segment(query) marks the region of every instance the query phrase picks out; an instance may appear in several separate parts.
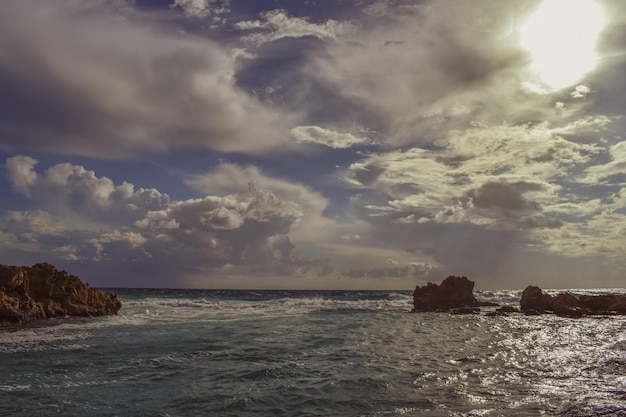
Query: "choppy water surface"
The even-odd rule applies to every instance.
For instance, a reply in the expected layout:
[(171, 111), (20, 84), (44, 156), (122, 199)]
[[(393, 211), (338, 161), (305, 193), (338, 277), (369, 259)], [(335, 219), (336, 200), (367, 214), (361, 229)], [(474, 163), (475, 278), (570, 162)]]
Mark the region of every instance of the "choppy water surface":
[[(458, 416), (626, 416), (626, 317), (597, 317), (574, 320), (550, 316), (511, 315), (507, 317), (456, 316), (440, 313), (409, 314), (411, 294), (382, 292), (275, 292), (118, 290), (124, 306), (117, 317), (57, 320), (50, 326), (0, 329), (0, 416)], [(498, 291), (479, 294), (479, 298), (507, 304), (518, 303), (520, 291)]]

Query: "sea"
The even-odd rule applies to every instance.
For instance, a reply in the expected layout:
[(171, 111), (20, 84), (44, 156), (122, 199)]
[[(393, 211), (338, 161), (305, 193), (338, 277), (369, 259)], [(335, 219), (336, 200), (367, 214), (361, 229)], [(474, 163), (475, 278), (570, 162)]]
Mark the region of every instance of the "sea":
[[(411, 313), (412, 293), (388, 291), (238, 291), (204, 290), (115, 289), (124, 306), (117, 316), (90, 318), (64, 318), (23, 326), (0, 327), (0, 416), (179, 416), (295, 416), (379, 417), (388, 416), (626, 416), (626, 316), (603, 316), (569, 319), (552, 315), (492, 317), (443, 313)], [(479, 300), (519, 306), (520, 290), (474, 292)], [(610, 290), (585, 290), (585, 293), (605, 293)]]

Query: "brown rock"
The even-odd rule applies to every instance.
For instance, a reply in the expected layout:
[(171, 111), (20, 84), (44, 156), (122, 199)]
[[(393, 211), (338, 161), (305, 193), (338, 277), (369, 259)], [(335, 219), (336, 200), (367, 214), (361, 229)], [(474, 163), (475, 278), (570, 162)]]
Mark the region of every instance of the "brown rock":
[(491, 317), (498, 316), (508, 316), (509, 313), (520, 313), (520, 311), (518, 308), (511, 306), (505, 305), (498, 308), (497, 308), (493, 311), (486, 313), (485, 316), (489, 316)]
[(616, 294), (607, 294), (603, 295), (581, 295), (579, 298), (581, 306), (582, 306), (593, 312), (604, 311), (608, 311), (610, 306), (618, 302), (621, 296)]
[(570, 293), (561, 293), (556, 295), (552, 299), (553, 307), (559, 306), (572, 308), (576, 308), (581, 306), (579, 299)]
[(122, 305), (116, 296), (97, 289), (91, 288), (86, 284), (82, 283), (79, 278), (59, 270), (47, 263), (41, 263), (30, 267), (23, 267), (0, 265), (0, 321), (19, 322), (25, 323), (33, 320), (63, 316), (97, 316), (117, 314)]
[(573, 295), (569, 293), (560, 293), (553, 297), (552, 298), (552, 309), (554, 313), (558, 316), (562, 317), (575, 318), (579, 318), (586, 314), (586, 309), (581, 308), (581, 304), (578, 298)]
[(548, 310), (552, 310), (553, 304), (552, 297), (548, 294), (544, 294), (542, 290), (538, 287), (534, 286), (528, 286), (523, 292), (521, 296), (520, 303), (521, 310), (524, 312), (528, 311), (533, 310), (540, 313)]
[(413, 294), (414, 311), (442, 311), (467, 307), (474, 307), (478, 305), (473, 293), (474, 282), (465, 277), (449, 276), (440, 285), (429, 283), (422, 287), (417, 286)]
[(617, 312), (619, 314), (626, 314), (626, 295), (622, 295), (612, 304), (608, 307), (608, 310)]
[(512, 306), (508, 306), (506, 305), (494, 310), (501, 313), (518, 313), (521, 311), (517, 308)]
[(575, 318), (579, 318), (583, 317), (586, 313), (586, 311), (580, 308), (576, 307), (570, 307), (563, 305), (555, 305), (553, 309), (554, 314), (560, 317)]
[(563, 293), (553, 296), (543, 293), (539, 287), (528, 286), (524, 291), (520, 303), (522, 311), (528, 315), (545, 313), (547, 311), (551, 311), (555, 314), (562, 317), (579, 318), (588, 315), (626, 314), (626, 294), (622, 295), (615, 294), (595, 295), (585, 295), (575, 296), (569, 293)]
[(465, 315), (478, 314), (480, 313), (480, 309), (478, 307), (474, 307), (464, 306), (466, 307), (462, 307), (450, 310), (450, 313), (454, 315)]

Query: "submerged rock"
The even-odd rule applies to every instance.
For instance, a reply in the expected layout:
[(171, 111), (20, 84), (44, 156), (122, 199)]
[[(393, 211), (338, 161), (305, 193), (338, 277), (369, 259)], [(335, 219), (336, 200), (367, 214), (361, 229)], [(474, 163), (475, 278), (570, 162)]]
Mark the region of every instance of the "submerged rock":
[(515, 307), (506, 305), (495, 309), (495, 310), (485, 313), (485, 316), (492, 317), (503, 316), (507, 317), (509, 313), (520, 313), (520, 310)]
[(8, 322), (25, 323), (33, 320), (64, 316), (94, 316), (113, 315), (117, 313), (122, 306), (116, 296), (98, 289), (92, 288), (81, 282), (79, 278), (64, 271), (57, 270), (54, 266), (47, 263), (39, 263), (31, 267), (0, 265), (0, 322)]
[(429, 283), (421, 287), (417, 286), (413, 294), (413, 303), (414, 307), (413, 311), (419, 312), (434, 311), (445, 311), (455, 309), (460, 309), (478, 307), (479, 303), (474, 297), (473, 292), (474, 282), (465, 277), (448, 276), (440, 285)]

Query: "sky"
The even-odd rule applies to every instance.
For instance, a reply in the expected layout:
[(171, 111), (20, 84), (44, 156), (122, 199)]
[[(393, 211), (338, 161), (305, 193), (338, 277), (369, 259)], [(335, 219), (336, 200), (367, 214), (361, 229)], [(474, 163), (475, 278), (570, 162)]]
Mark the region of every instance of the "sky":
[(477, 289), (520, 288), (533, 284), (546, 288), (626, 287), (626, 119), (626, 3), (620, 0), (115, 0), (4, 0), (0, 11), (0, 263), (22, 266), (47, 261), (97, 287), (124, 287), (291, 289), (409, 289), (455, 274), (475, 280)]

